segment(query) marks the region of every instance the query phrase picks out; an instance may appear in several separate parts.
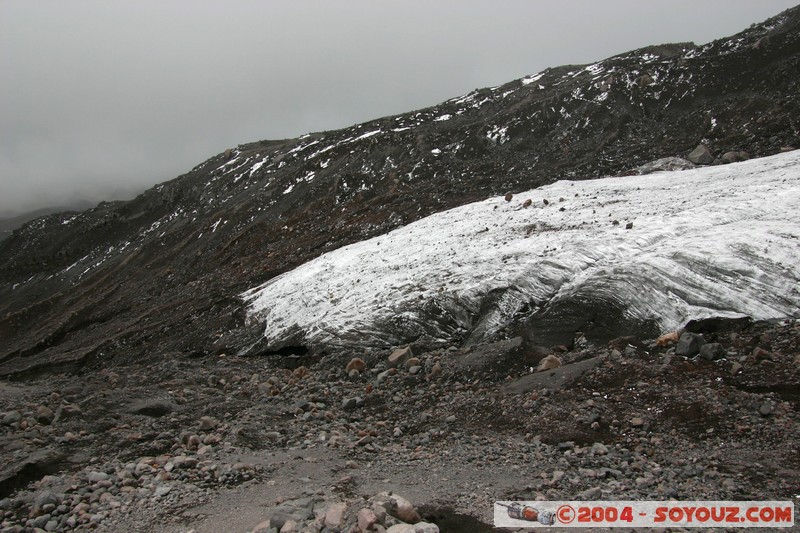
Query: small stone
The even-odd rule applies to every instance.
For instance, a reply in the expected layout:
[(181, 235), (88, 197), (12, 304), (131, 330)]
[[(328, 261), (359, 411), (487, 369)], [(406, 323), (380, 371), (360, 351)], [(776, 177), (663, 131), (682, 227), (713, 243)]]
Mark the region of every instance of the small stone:
[[(264, 520), (258, 524), (252, 529), (252, 533), (270, 533), (270, 525), (270, 520)], [(195, 530), (191, 530), (190, 533)]]
[(345, 410), (350, 410), (354, 409), (360, 405), (363, 405), (363, 400), (359, 397), (350, 397), (352, 398), (347, 398), (342, 401), (342, 408)]
[(219, 421), (212, 417), (208, 416), (204, 416), (200, 418), (199, 425), (199, 429), (202, 431), (207, 431), (216, 429), (219, 425)]
[(609, 450), (608, 449), (604, 444), (599, 442), (595, 442), (592, 446), (591, 451), (592, 455), (604, 455), (608, 454)]
[[(433, 378), (441, 376), (443, 370), (441, 365), (438, 361), (432, 366), (430, 374), (432, 378)], [(798, 359), (798, 364), (800, 364), (800, 359)], [(797, 357), (800, 358), (800, 356)]]
[(715, 160), (709, 149), (705, 144), (700, 144), (689, 154), (687, 158), (693, 163), (697, 165), (710, 165)]
[(602, 492), (601, 487), (597, 486), (578, 493), (576, 496), (577, 500), (587, 501), (600, 499)]
[(509, 193), (504, 196), (506, 202), (510, 202), (513, 198), (513, 194)]
[(632, 229), (634, 226), (633, 222), (630, 222), (626, 224), (625, 229), (628, 230)]
[(631, 426), (635, 428), (642, 427), (644, 424), (644, 420), (640, 417), (635, 417), (630, 420), (630, 422)]
[(47, 406), (42, 405), (37, 408), (36, 419), (38, 423), (45, 425), (49, 425), (53, 420), (55, 416), (54, 412)]
[(718, 343), (706, 343), (708, 344), (703, 344), (700, 348), (699, 354), (700, 358), (710, 361), (713, 361), (725, 357), (726, 351), (722, 345)]
[(542, 359), (539, 364), (537, 368), (537, 372), (547, 371), (561, 366), (562, 362), (556, 355), (551, 354)]
[(743, 370), (743, 365), (738, 362), (734, 362), (731, 367), (729, 373), (733, 376), (737, 375), (737, 374)]
[(762, 403), (759, 408), (759, 413), (763, 416), (768, 416), (772, 414), (774, 410), (774, 407), (772, 403), (768, 401), (767, 401), (763, 403)]
[(410, 347), (406, 347), (402, 348), (399, 348), (395, 350), (389, 355), (388, 360), (388, 367), (393, 368), (400, 366), (413, 356), (413, 353)]
[(531, 199), (527, 199), (523, 202), (522, 206), (523, 208), (527, 208), (531, 206), (532, 205), (532, 201)]
[(725, 153), (720, 157), (720, 158), (723, 163), (728, 163), (726, 164), (737, 162), (740, 160), (737, 152), (733, 151), (729, 151)]
[(366, 364), (364, 360), (356, 357), (351, 359), (346, 366), (346, 370), (348, 373), (354, 370), (360, 373), (364, 371), (366, 367)]
[(168, 494), (172, 489), (172, 487), (167, 485), (161, 485), (157, 487), (156, 488), (154, 492), (154, 496), (158, 497), (162, 497)]
[(359, 510), (357, 516), (357, 520), (359, 528), (364, 532), (369, 531), (378, 521), (377, 517), (375, 513), (372, 509), (367, 508), (363, 508)]
[(21, 413), (15, 410), (14, 411), (10, 411), (3, 413), (2, 418), (0, 424), (7, 426), (9, 426), (20, 421), (22, 417)]
[(281, 526), (280, 533), (294, 533), (299, 531), (297, 521), (295, 520), (288, 520), (282, 524), (284, 525)]
[(48, 511), (44, 508), (51, 505), (53, 509), (61, 502), (61, 500), (58, 495), (54, 492), (50, 490), (46, 490), (37, 494), (34, 501), (34, 513), (38, 513), (40, 511)]
[(200, 446), (202, 442), (200, 438), (196, 435), (191, 435), (187, 438), (186, 443), (186, 447), (189, 449), (196, 449)]
[(411, 366), (408, 370), (409, 374), (415, 375), (419, 373), (422, 369), (422, 367), (418, 365), (414, 365), (416, 366)]
[(343, 502), (339, 502), (333, 504), (328, 507), (324, 516), (324, 524), (326, 527), (331, 529), (340, 528), (343, 522), (344, 514), (347, 508), (347, 504)]
[(156, 418), (166, 415), (173, 411), (175, 406), (170, 402), (162, 399), (149, 399), (145, 400), (137, 401), (128, 406), (128, 412)]
[(454, 415), (449, 415), (445, 420), (446, 422), (451, 423), (455, 422), (457, 419), (458, 418)]
[(675, 350), (676, 355), (691, 357), (698, 354), (702, 345), (706, 343), (701, 335), (689, 332), (684, 332), (680, 337)]
[(386, 492), (382, 492), (374, 497), (374, 500), (382, 505), (390, 515), (406, 523), (415, 524), (422, 519), (412, 504), (406, 499), (399, 495)]
[(51, 514), (44, 514), (32, 520), (31, 526), (34, 528), (43, 529), (46, 524), (51, 518)]
[(404, 366), (407, 370), (414, 366), (420, 366), (421, 362), (419, 358), (417, 357), (412, 357), (405, 361)]
[(278, 533), (296, 533), (298, 530), (298, 523), (294, 520), (291, 519), (286, 521), (280, 529)]
[(656, 341), (657, 346), (664, 347), (678, 342), (679, 338), (679, 335), (677, 331), (671, 331), (660, 336)]
[(56, 414), (56, 418), (60, 420), (63, 419), (80, 417), (83, 414), (81, 409), (78, 405), (72, 404), (67, 404), (59, 407)]
[(100, 481), (107, 481), (110, 477), (107, 473), (103, 472), (93, 471), (95, 472), (90, 472), (87, 478), (90, 483), (96, 483)]
[(770, 352), (760, 347), (756, 347), (753, 351), (752, 356), (755, 361), (760, 361), (770, 359), (771, 361), (771, 356)]

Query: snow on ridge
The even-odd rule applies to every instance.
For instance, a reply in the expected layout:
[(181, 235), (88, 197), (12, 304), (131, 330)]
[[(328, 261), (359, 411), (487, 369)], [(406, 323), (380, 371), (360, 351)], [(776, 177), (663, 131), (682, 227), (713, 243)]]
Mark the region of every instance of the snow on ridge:
[[(456, 320), (466, 329), (474, 326), (472, 319), (491, 291), (506, 290), (507, 294), (484, 326), (488, 335), (506, 325), (523, 303), (537, 310), (587, 294), (621, 303), (630, 319), (655, 320), (664, 330), (681, 326), (689, 318), (748, 315), (760, 319), (800, 315), (800, 219), (794, 216), (800, 209), (800, 150), (786, 154), (729, 165), (628, 177), (580, 181), (562, 181), (517, 195), (508, 203), (500, 196), (439, 213), (375, 238), (332, 251), (241, 295), (251, 321), (263, 323), (268, 343), (279, 344), (301, 331), (307, 343), (337, 346), (348, 338), (372, 345), (411, 342), (415, 338), (399, 338), (389, 325), (401, 320), (446, 341)], [(422, 308), (445, 310), (441, 324)], [(533, 204), (524, 209), (523, 202), (530, 198)]]

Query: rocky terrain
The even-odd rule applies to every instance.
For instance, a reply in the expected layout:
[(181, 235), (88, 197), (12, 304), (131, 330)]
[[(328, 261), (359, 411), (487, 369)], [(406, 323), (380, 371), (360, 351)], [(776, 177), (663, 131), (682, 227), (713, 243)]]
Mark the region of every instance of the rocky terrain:
[[(220, 356), (198, 360), (167, 360), (155, 365), (132, 365), (123, 372), (105, 371), (77, 380), (68, 375), (2, 386), (6, 403), (1, 426), (5, 468), (2, 481), (2, 531), (64, 530), (198, 532), (229, 531), (268, 531), (288, 515), (298, 524), (280, 531), (354, 531), (363, 507), (375, 511), (374, 500), (389, 490), (417, 504), (418, 517), (407, 521), (436, 524), (440, 531), (488, 531), (495, 499), (712, 499), (800, 501), (800, 413), (800, 321), (753, 323), (747, 320), (704, 320), (653, 341), (621, 337), (604, 346), (526, 348), (520, 338), (464, 349), (456, 348), (416, 354), (409, 350), (330, 355), (316, 361)], [(403, 522), (402, 517), (379, 520), (386, 529)]]
[[(312, 133), (298, 139), (256, 142), (232, 148), (128, 202), (105, 203), (85, 212), (50, 215), (28, 223), (0, 242), (0, 531), (216, 532), (221, 531), (490, 531), (493, 501), (507, 499), (770, 499), (799, 501), (800, 321), (790, 311), (771, 320), (713, 319), (683, 323), (671, 334), (633, 321), (602, 337), (585, 329), (579, 297), (558, 309), (559, 337), (548, 337), (523, 313), (487, 336), (472, 326), (432, 343), (411, 335), (381, 341), (330, 345), (302, 336), (298, 342), (264, 343), (265, 323), (249, 318), (245, 293), (325, 254), (456, 207), (557, 182), (719, 165), (787, 152), (800, 146), (800, 7), (703, 47), (688, 43), (648, 47), (589, 65), (559, 67), (423, 109), (337, 131)], [(771, 272), (795, 272), (766, 253), (727, 273), (733, 279), (773, 261)], [(624, 316), (624, 311), (599, 298), (598, 320)], [(480, 310), (497, 303), (489, 293), (462, 323), (479, 325)], [(787, 198), (796, 192), (798, 175), (790, 174), (782, 182)], [(786, 231), (775, 238), (796, 240), (789, 212)], [(715, 191), (703, 191), (704, 200), (714, 203)]]

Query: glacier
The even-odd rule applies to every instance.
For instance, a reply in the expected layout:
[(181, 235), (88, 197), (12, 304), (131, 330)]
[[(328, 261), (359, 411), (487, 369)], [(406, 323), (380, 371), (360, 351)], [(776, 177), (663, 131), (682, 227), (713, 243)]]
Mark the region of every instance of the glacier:
[[(299, 344), (316, 347), (383, 346), (418, 343), (432, 346), (483, 342), (527, 328), (541, 332), (552, 324), (576, 324), (575, 329), (590, 327), (592, 320), (620, 320), (628, 324), (648, 325), (648, 332), (676, 329), (690, 319), (716, 316), (767, 319), (799, 316), (800, 288), (800, 150), (734, 164), (633, 176), (559, 182), (508, 197), (495, 197), (429, 216), (379, 237), (334, 250), (241, 294), (250, 324), (262, 327), (265, 344), (274, 348)], [(594, 316), (575, 321), (568, 315), (584, 313), (588, 304)]]

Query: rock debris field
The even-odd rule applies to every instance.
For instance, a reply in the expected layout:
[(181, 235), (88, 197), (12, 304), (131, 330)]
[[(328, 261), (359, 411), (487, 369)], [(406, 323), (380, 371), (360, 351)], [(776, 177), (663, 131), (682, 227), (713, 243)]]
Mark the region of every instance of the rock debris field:
[(133, 532), (379, 532), (490, 531), (494, 500), (590, 500), (607, 499), (794, 500), (800, 499), (800, 424), (800, 321), (754, 322), (744, 319), (707, 319), (655, 339), (619, 338), (595, 347), (578, 338), (573, 346), (531, 347), (518, 338), (460, 349), (454, 347), (419, 354), (408, 348), (312, 356), (243, 358), (230, 355), (167, 361), (145, 367), (131, 367), (2, 384), (0, 511), (2, 532), (64, 531)]

